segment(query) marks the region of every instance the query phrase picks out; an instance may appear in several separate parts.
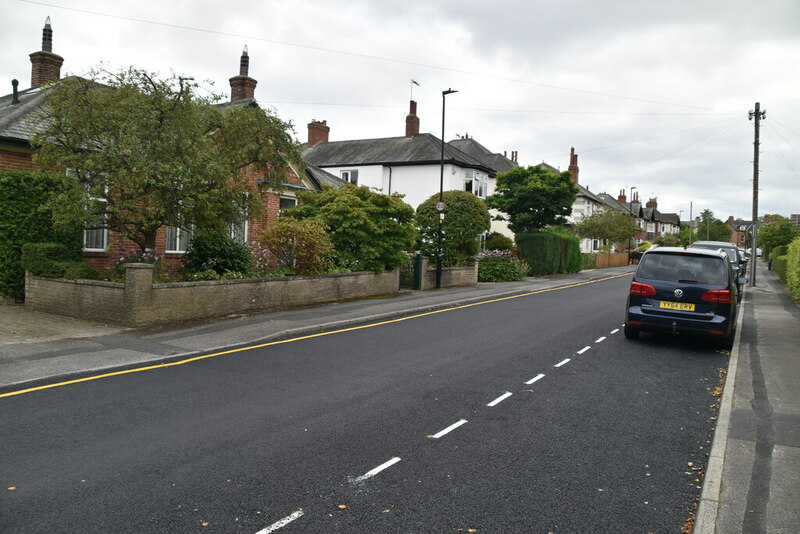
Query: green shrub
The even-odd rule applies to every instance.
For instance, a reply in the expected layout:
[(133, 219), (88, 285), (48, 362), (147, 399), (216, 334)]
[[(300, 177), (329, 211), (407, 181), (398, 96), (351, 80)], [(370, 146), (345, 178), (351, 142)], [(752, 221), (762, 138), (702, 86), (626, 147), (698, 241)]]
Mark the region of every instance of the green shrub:
[(585, 270), (592, 269), (596, 268), (596, 255), (591, 253), (582, 253), (581, 270)]
[(260, 243), (266, 250), (259, 249), (256, 255), (258, 269), (265, 270), (280, 268), (285, 269), (291, 269), (299, 275), (309, 275), (327, 272), (332, 268), (333, 264), (334, 247), (323, 223), (315, 219), (302, 219), (282, 218), (262, 233), (259, 239)]
[(188, 274), (211, 270), (221, 275), (226, 272), (234, 272), (245, 273), (249, 271), (252, 265), (252, 257), (249, 247), (242, 243), (238, 243), (225, 232), (220, 230), (201, 230), (193, 234), (190, 244), (183, 257), (184, 262), (182, 270)]
[(80, 258), (71, 247), (58, 243), (27, 243), (22, 246), (20, 263), (24, 270), (26, 270), (37, 276), (52, 278), (56, 278), (63, 277), (66, 270), (71, 267), (80, 262)]
[(560, 273), (568, 273), (577, 272), (581, 269), (582, 259), (580, 251), (580, 242), (577, 236), (569, 235), (553, 230), (546, 230), (541, 232), (517, 234), (516, 239), (519, 255), (530, 267), (530, 275), (539, 276)]
[(46, 174), (26, 171), (2, 171), (0, 175), (0, 296), (6, 295), (20, 298), (24, 296), (24, 269), (21, 263), (22, 246), (27, 243), (49, 241), (61, 243), (75, 254), (73, 259), (79, 259), (82, 245), (82, 230), (78, 228), (69, 228), (62, 225), (56, 228), (52, 220), (52, 213), (45, 207), (53, 189), (53, 182)]
[(770, 255), (770, 260), (772, 264), (772, 268), (781, 280), (786, 284), (787, 282), (787, 277), (788, 255), (777, 256), (777, 257), (773, 254)]
[(81, 279), (96, 280), (100, 278), (100, 274), (98, 270), (83, 262), (69, 262), (65, 268), (63, 273), (63, 277), (69, 279)]
[(800, 236), (792, 241), (788, 248), (786, 274), (786, 283), (794, 299), (800, 301)]
[(515, 249), (514, 243), (512, 239), (498, 232), (492, 232), (485, 238), (484, 245), (485, 250), (505, 250), (514, 251)]
[(522, 280), (527, 275), (528, 265), (513, 256), (510, 251), (500, 250), (489, 250), (481, 252), (478, 256), (478, 282), (505, 282)]
[(640, 252), (644, 252), (648, 250), (654, 244), (648, 241), (642, 241), (639, 246), (637, 250)]
[(439, 233), (441, 225), (442, 237), (442, 265), (447, 266), (463, 266), (478, 253), (480, 248), (479, 236), (491, 228), (491, 217), (484, 201), (468, 191), (453, 190), (444, 192), (442, 196), (446, 205), (445, 217), (442, 223), (436, 207), (440, 197), (438, 193), (430, 197), (417, 207), (414, 220), (420, 232), (418, 248), (423, 255), (435, 262), (439, 244)]

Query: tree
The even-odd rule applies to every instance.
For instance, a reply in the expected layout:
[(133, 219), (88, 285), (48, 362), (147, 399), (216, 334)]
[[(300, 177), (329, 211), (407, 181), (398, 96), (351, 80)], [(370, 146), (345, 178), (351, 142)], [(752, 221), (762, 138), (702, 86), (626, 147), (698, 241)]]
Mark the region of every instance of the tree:
[(402, 194), (385, 195), (361, 186), (347, 184), (338, 188), (326, 187), (319, 193), (306, 191), (299, 194), (299, 205), (286, 211), (284, 216), (301, 219), (310, 218), (318, 220), (328, 229), (334, 248), (334, 261), (338, 267), (353, 270), (369, 270), (378, 271), (399, 267), (406, 259), (404, 251), (411, 250), (415, 243), (417, 234), (413, 224), (414, 210), (402, 200)]
[(637, 233), (639, 229), (631, 214), (621, 212), (616, 210), (609, 209), (595, 213), (583, 219), (573, 227), (573, 231), (580, 237), (607, 241), (611, 244), (628, 243)]
[(214, 106), (219, 97), (202, 97), (197, 94), (199, 86), (189, 79), (175, 76), (162, 80), (143, 70), (130, 68), (115, 74), (95, 71), (90, 79), (64, 78), (48, 94), (42, 109), (44, 130), (31, 141), (38, 148), (33, 160), (42, 168), (58, 174), (57, 191), (50, 203), (57, 223), (80, 223), (88, 228), (107, 228), (136, 243), (142, 250), (155, 248), (156, 231), (163, 226), (190, 228), (221, 227), (262, 213), (261, 195), (257, 185), (243, 176), (248, 171), (268, 174), (269, 184), (282, 184), (289, 161), (299, 159), (290, 134), (291, 125), (254, 105)]
[(776, 247), (785, 245), (789, 245), (798, 234), (798, 230), (790, 220), (779, 215), (765, 216), (771, 221), (758, 228), (758, 243), (763, 252), (762, 257), (768, 257), (771, 251)]
[(701, 221), (698, 225), (696, 231), (696, 237), (693, 241), (699, 240), (722, 241), (726, 242), (730, 240), (731, 234), (731, 229), (726, 223), (715, 218), (713, 212), (706, 208), (700, 215)]
[(515, 234), (531, 232), (556, 224), (562, 224), (570, 213), (577, 194), (578, 189), (571, 179), (569, 172), (555, 172), (542, 165), (530, 167), (518, 167), (497, 176), (495, 193), (486, 199), (487, 205), (502, 212), (505, 216), (497, 216), (499, 220), (509, 220), (509, 227)]
[[(491, 217), (484, 201), (470, 192), (455, 190), (443, 192), (443, 198), (446, 205), (445, 218), (441, 224), (443, 237), (442, 242), (443, 266), (461, 266), (469, 259), (474, 257), (480, 250), (479, 236), (491, 228)], [(440, 197), (437, 193), (418, 206), (415, 217), (416, 227), (420, 230), (419, 249), (426, 257), (435, 257), (438, 250), (440, 218), (435, 206)]]

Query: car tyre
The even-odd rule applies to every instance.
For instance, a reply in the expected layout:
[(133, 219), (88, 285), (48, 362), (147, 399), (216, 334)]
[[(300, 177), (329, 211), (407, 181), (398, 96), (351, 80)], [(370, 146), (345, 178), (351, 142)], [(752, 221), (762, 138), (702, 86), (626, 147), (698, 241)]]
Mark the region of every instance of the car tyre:
[(627, 324), (625, 324), (624, 329), (624, 334), (626, 338), (634, 340), (639, 338), (640, 330)]

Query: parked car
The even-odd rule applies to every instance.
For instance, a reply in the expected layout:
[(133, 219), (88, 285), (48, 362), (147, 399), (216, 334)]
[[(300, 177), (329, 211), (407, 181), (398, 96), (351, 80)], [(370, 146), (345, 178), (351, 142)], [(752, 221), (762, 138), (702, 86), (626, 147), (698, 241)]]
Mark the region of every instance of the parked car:
[(675, 334), (687, 333), (707, 335), (717, 338), (723, 347), (730, 348), (734, 339), (739, 303), (739, 286), (745, 284), (747, 280), (736, 276), (725, 252), (701, 248), (658, 247), (649, 250), (643, 254), (633, 278), (628, 295), (624, 334), (627, 339), (637, 339), (641, 331), (663, 332)]
[[(717, 241), (698, 241), (689, 245), (693, 248), (701, 248), (713, 250), (723, 250), (727, 255), (733, 269), (734, 273), (738, 277), (746, 275), (746, 268), (747, 260), (746, 256), (742, 254), (739, 248), (733, 243)], [(739, 284), (739, 299), (741, 299), (743, 289), (743, 285)]]

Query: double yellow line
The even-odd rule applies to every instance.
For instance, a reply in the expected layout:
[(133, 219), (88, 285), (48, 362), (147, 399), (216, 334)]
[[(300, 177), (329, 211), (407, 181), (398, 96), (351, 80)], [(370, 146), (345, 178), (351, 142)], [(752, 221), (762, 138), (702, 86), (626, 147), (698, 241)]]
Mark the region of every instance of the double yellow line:
[(487, 304), (549, 292), (568, 289), (630, 275), (632, 273), (625, 273), (594, 280), (524, 293), (437, 310), (422, 313), (374, 323), (296, 337), (288, 339), (247, 346), (188, 358), (168, 363), (157, 364), (101, 374), (23, 389), (0, 394), (0, 398), (10, 397), (43, 390), (123, 375), (178, 366), (206, 359), (256, 349), (337, 334), (386, 325), (423, 317), (467, 308)]

